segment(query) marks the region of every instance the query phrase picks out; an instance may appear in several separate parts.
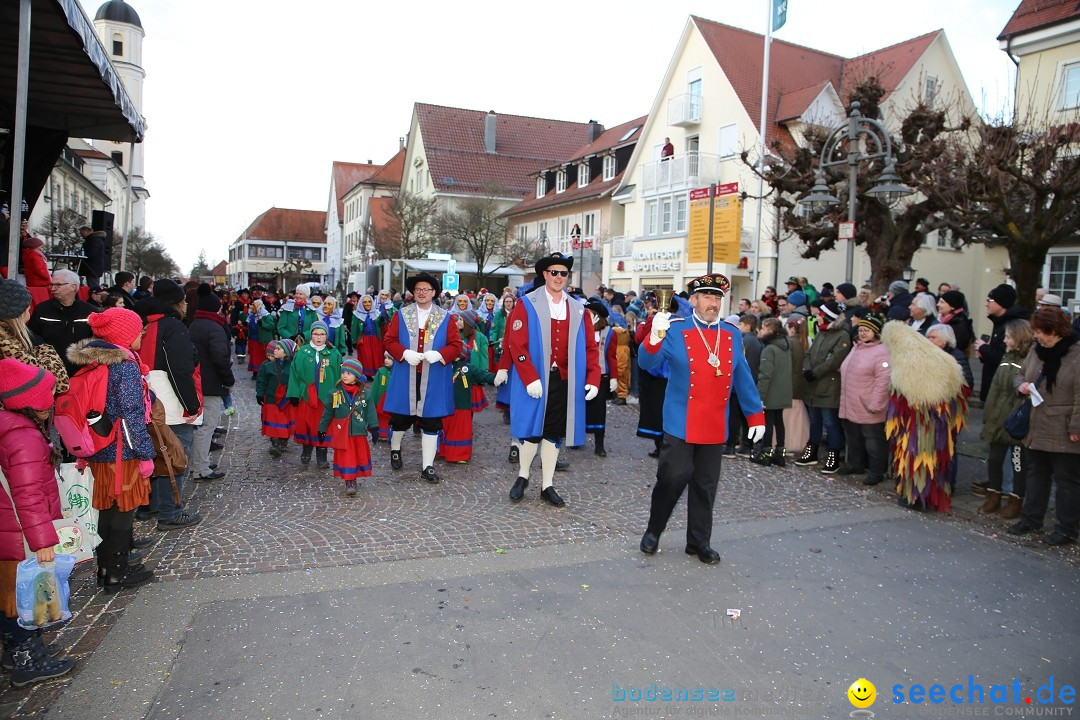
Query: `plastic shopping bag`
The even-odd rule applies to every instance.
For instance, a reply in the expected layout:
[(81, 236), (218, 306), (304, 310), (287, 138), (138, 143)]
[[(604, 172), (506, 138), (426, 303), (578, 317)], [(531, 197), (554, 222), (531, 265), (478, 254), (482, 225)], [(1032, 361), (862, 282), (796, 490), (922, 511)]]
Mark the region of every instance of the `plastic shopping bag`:
[(69, 577), (76, 560), (72, 555), (56, 554), (54, 562), (39, 564), (36, 558), (29, 558), (19, 563), (16, 578), (16, 603), (19, 625), (28, 629), (47, 627), (70, 619), (69, 600), (70, 592)]
[(63, 519), (53, 521), (60, 542), (55, 548), (57, 553), (74, 555), (76, 564), (93, 559), (93, 550), (101, 542), (97, 534), (98, 512), (92, 505), (93, 484), (94, 480), (93, 475), (89, 467), (80, 472), (74, 463), (62, 463), (58, 471), (58, 481)]

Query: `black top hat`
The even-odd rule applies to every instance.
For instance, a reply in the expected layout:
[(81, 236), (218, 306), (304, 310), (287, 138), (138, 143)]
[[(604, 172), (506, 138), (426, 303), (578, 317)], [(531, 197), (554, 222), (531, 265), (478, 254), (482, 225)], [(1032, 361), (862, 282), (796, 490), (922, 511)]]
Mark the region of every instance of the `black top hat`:
[(405, 282), (406, 288), (409, 292), (415, 295), (414, 289), (417, 282), (424, 281), (428, 282), (434, 289), (434, 294), (437, 295), (441, 292), (441, 286), (439, 280), (434, 276), (426, 272), (421, 272), (411, 277), (407, 278)]
[(568, 270), (572, 269), (574, 259), (572, 255), (564, 255), (558, 252), (554, 252), (549, 255), (541, 258), (536, 261), (535, 268), (536, 275), (542, 275), (545, 270), (554, 265), (564, 265)]
[(585, 304), (586, 308), (600, 317), (605, 318), (609, 317), (609, 311), (600, 299), (592, 296)]

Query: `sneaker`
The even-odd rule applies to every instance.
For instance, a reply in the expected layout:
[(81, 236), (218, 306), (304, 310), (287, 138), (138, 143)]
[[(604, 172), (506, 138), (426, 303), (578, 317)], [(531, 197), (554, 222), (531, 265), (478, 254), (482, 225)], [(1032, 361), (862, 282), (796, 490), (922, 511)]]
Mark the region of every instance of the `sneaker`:
[(140, 521), (145, 521), (151, 519), (156, 515), (158, 511), (148, 510), (150, 509), (144, 509), (140, 507), (140, 508), (136, 510), (134, 515), (134, 519)]
[(157, 524), (157, 530), (162, 531), (184, 529), (199, 524), (203, 518), (197, 513), (190, 514), (186, 512), (170, 520), (164, 521), (159, 520)]
[(627, 398), (618, 397), (612, 401), (613, 405), (623, 406), (627, 404)]
[(633, 406), (639, 405), (640, 402), (638, 398), (634, 396), (628, 396), (626, 399), (626, 404), (629, 405), (635, 405)]
[(215, 470), (208, 474), (201, 476), (196, 476), (191, 479), (195, 482), (203, 482), (219, 480), (227, 475), (223, 472)]
[(738, 457), (735, 450), (733, 446), (724, 445), (722, 452), (722, 458), (733, 458)]
[(826, 460), (822, 472), (825, 474), (835, 474), (839, 469), (839, 461), (838, 452), (830, 450), (827, 454)]
[(795, 461), (795, 465), (800, 466), (810, 466), (817, 465), (818, 461), (818, 451), (817, 447), (809, 443), (808, 443), (800, 457)]
[(227, 408), (224, 410), (224, 414), (228, 416), (231, 416), (235, 415), (237, 411), (235, 406), (230, 406), (232, 407)]
[(208, 449), (212, 452), (221, 451), (224, 447), (224, 445), (212, 441)]

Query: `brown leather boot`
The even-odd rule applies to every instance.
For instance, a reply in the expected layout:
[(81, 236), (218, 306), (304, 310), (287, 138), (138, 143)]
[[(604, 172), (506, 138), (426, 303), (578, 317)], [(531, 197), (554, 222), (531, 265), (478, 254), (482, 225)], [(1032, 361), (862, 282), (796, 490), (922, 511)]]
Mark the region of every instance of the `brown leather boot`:
[(986, 493), (984, 502), (981, 507), (977, 511), (979, 515), (988, 515), (997, 512), (1001, 505), (1001, 492), (996, 490), (986, 489), (985, 492)]
[(1013, 520), (1020, 516), (1023, 501), (1023, 497), (1011, 493), (1005, 496), (1005, 501), (1001, 506), (997, 513), (997, 517), (1004, 520)]

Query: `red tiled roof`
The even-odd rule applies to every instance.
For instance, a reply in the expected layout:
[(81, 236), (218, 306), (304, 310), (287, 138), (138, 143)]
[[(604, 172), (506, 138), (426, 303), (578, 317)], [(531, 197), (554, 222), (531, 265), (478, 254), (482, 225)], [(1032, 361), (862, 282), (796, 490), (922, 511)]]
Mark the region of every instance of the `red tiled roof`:
[(494, 154), (485, 153), (484, 134), (487, 112), (417, 103), (415, 109), (433, 184), (440, 191), (478, 193), (485, 184), (494, 183), (505, 187), (510, 193), (525, 196), (532, 188), (529, 174), (569, 158), (588, 141), (588, 124), (504, 114), (496, 114), (496, 138)]
[(826, 86), (828, 82), (819, 82), (805, 88), (782, 94), (779, 99), (775, 118), (777, 122), (784, 122), (801, 116), (815, 99), (819, 96)]
[(72, 152), (77, 156), (85, 158), (111, 160), (112, 158), (99, 150), (93, 149), (87, 150), (81, 149), (77, 149)]
[(336, 190), (337, 214), (339, 222), (343, 220), (344, 215), (343, 206), (343, 196), (358, 183), (366, 179), (379, 170), (380, 166), (373, 164), (364, 164), (339, 161), (333, 161), (333, 170), (334, 185)]
[(1022, 33), (1070, 20), (1080, 15), (1080, 2), (1076, 0), (1022, 0), (998, 38), (999, 41)]
[(402, 147), (394, 157), (381, 167), (374, 173), (361, 182), (369, 184), (396, 186), (400, 186), (404, 168), (406, 150)]
[(270, 208), (254, 220), (243, 233), (244, 239), (252, 239), (325, 243), (326, 238), (325, 233), (326, 211), (318, 211), (276, 208)]
[[(623, 123), (603, 132), (595, 141), (587, 145), (567, 160), (571, 162), (601, 153), (607, 150), (623, 145), (636, 142), (640, 136), (640, 132), (648, 118), (648, 114), (630, 121)], [(627, 134), (631, 129), (635, 131), (627, 137)]]
[[(766, 142), (777, 140), (788, 147), (794, 143), (786, 128), (779, 124), (782, 96), (803, 91), (814, 84), (819, 89), (829, 80), (844, 99), (844, 81), (860, 80), (867, 69), (877, 71), (888, 96), (941, 31), (937, 31), (848, 60), (840, 56), (774, 39), (771, 50), (768, 97), (768, 107), (776, 109), (766, 131)], [(693, 16), (693, 20), (740, 99), (747, 113), (756, 125), (761, 113), (761, 87), (764, 35)], [(784, 108), (785, 113), (791, 113), (789, 99)]]
[(223, 260), (216, 265), (208, 274), (214, 277), (223, 276), (227, 276), (227, 261)]

